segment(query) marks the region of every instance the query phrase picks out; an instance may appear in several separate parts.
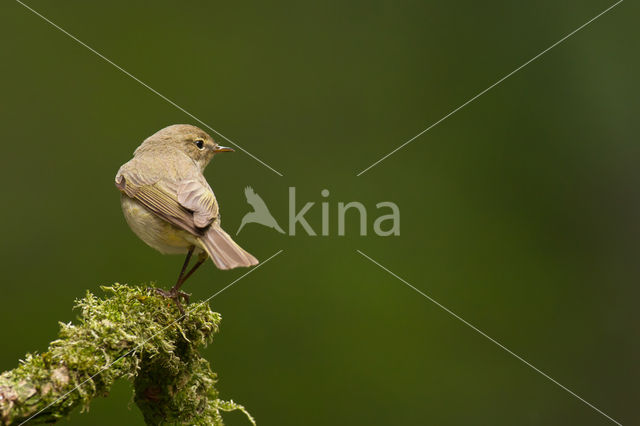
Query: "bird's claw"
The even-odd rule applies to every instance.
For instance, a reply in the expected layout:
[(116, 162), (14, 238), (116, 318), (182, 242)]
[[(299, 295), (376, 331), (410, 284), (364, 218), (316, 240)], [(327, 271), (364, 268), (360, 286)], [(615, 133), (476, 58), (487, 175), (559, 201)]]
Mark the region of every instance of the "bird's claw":
[(174, 287), (169, 290), (165, 290), (160, 288), (153, 288), (152, 290), (163, 297), (173, 300), (176, 304), (181, 314), (184, 315), (185, 313), (184, 309), (181, 303), (181, 298), (187, 306), (190, 302), (190, 298), (191, 294), (179, 290)]

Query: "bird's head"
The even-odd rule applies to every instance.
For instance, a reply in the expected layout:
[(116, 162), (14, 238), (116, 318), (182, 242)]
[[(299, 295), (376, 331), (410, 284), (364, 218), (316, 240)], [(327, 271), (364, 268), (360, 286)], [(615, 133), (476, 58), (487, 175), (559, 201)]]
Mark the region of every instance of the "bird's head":
[(234, 152), (232, 148), (221, 146), (208, 134), (204, 131), (196, 126), (183, 124), (177, 124), (166, 127), (160, 130), (145, 140), (138, 149), (145, 149), (142, 147), (172, 147), (180, 150), (196, 162), (200, 167), (202, 171), (213, 158), (215, 154), (222, 152)]

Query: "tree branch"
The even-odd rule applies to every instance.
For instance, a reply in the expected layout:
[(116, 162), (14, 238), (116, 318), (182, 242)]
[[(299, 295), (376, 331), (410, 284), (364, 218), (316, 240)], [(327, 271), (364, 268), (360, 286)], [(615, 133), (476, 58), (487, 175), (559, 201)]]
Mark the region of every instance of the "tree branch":
[(219, 399), (215, 388), (216, 376), (205, 359), (200, 356), (198, 349), (210, 343), (219, 326), (221, 316), (211, 310), (208, 304), (196, 303), (188, 305), (185, 318), (179, 320), (180, 314), (175, 305), (148, 289), (116, 284), (111, 287), (102, 287), (111, 296), (101, 299), (89, 293), (75, 304), (81, 311), (77, 324), (62, 323), (58, 339), (50, 343), (47, 352), (40, 354), (27, 354), (18, 367), (0, 374), (0, 425), (16, 425), (28, 421), (32, 423), (54, 422), (65, 417), (78, 405), (87, 410), (92, 399), (98, 396), (107, 396), (114, 381), (123, 377), (134, 381), (134, 399), (148, 425), (167, 423), (215, 425), (223, 425), (221, 411), (241, 410), (255, 426), (253, 419), (242, 405)]

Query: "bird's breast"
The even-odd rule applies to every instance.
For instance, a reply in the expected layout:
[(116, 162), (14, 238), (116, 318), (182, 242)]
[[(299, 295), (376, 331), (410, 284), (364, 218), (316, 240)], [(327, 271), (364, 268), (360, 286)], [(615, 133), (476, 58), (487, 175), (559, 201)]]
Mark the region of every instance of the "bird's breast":
[(191, 246), (199, 244), (193, 236), (187, 232), (176, 227), (158, 216), (134, 199), (122, 193), (121, 198), (121, 202), (123, 213), (128, 224), (134, 233), (143, 241), (148, 245), (164, 254), (181, 254), (186, 253)]

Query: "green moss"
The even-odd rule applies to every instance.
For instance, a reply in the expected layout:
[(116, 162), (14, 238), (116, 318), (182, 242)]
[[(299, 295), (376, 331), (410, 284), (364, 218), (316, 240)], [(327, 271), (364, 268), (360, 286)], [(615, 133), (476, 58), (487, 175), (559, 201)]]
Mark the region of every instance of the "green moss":
[(59, 335), (44, 354), (28, 354), (17, 368), (0, 375), (0, 421), (4, 424), (17, 424), (33, 416), (32, 422), (53, 422), (68, 415), (70, 411), (79, 406), (86, 409), (95, 396), (106, 396), (115, 380), (124, 377), (134, 382), (135, 402), (142, 411), (147, 424), (155, 425), (165, 423), (223, 425), (221, 412), (235, 410), (243, 411), (254, 425), (254, 420), (241, 405), (219, 399), (215, 385), (217, 376), (197, 351), (212, 341), (221, 321), (220, 314), (213, 312), (207, 304), (195, 303), (187, 306), (185, 318), (180, 319), (180, 312), (172, 302), (157, 295), (149, 289), (116, 284), (102, 289), (111, 295), (106, 298), (99, 298), (90, 293), (75, 303), (80, 312), (77, 324), (61, 323)]

